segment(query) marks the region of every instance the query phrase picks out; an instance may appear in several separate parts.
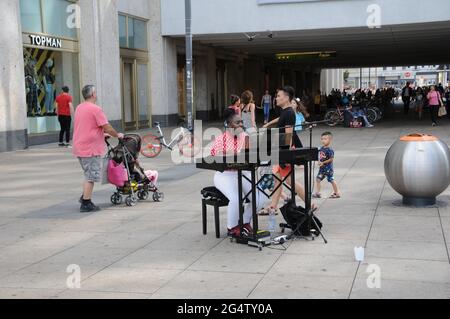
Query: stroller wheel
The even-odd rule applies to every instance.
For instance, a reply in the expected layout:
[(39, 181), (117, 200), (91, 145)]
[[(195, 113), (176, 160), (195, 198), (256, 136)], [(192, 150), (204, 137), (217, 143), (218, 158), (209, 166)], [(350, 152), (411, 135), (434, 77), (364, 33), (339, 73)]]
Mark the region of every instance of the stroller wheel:
[(130, 207), (136, 206), (137, 203), (137, 199), (132, 196), (128, 196), (125, 201), (126, 205)]
[(142, 200), (147, 200), (149, 196), (149, 194), (146, 190), (142, 190), (137, 193), (139, 194), (137, 194), (139, 199)]
[(111, 200), (112, 204), (117, 205), (118, 205), (122, 204), (123, 200), (122, 196), (119, 194), (116, 193), (111, 196)]
[(153, 200), (156, 202), (162, 202), (164, 199), (164, 194), (160, 192), (155, 192), (153, 195)]

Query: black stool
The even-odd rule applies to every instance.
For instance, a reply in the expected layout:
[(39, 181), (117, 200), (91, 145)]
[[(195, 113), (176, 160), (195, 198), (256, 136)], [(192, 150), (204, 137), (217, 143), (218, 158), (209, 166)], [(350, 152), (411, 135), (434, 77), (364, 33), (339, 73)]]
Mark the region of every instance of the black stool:
[(203, 234), (206, 235), (207, 233), (207, 205), (214, 206), (215, 229), (216, 233), (216, 238), (220, 238), (220, 225), (219, 208), (221, 207), (228, 206), (229, 200), (215, 187), (205, 187), (201, 192), (203, 197), (202, 202), (202, 216)]

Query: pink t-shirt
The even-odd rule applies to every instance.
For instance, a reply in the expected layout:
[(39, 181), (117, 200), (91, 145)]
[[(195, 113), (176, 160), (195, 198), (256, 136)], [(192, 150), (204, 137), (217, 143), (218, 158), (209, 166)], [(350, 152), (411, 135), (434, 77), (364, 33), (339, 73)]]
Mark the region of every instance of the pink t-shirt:
[(429, 93), (428, 94), (429, 105), (434, 105), (432, 106), (440, 105), (440, 93), (438, 91), (434, 91)]
[(84, 157), (103, 156), (105, 152), (105, 147), (104, 132), (102, 127), (108, 123), (106, 116), (100, 107), (90, 102), (86, 102), (81, 104), (77, 107), (75, 112), (73, 146), (73, 154), (77, 157)]

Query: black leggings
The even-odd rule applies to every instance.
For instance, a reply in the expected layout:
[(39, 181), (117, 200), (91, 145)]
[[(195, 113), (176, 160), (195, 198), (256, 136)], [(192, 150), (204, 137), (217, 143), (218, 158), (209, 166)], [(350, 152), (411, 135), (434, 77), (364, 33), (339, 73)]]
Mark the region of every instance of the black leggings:
[(71, 120), (71, 116), (66, 116), (60, 115), (62, 116), (58, 116), (58, 118), (61, 128), (59, 139), (59, 143), (63, 143), (64, 132), (66, 135), (66, 143), (68, 143), (70, 142), (70, 138)]
[(430, 105), (430, 110), (432, 123), (436, 123), (437, 125), (438, 114), (440, 106), (441, 105)]

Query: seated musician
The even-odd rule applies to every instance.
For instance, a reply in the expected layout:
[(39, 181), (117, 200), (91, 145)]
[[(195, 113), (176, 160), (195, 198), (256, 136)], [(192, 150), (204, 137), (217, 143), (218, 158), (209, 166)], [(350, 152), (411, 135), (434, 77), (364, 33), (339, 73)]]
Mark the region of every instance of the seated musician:
[[(243, 129), (243, 122), (240, 116), (231, 109), (224, 110), (224, 119), (228, 128), (224, 133), (216, 138), (211, 149), (211, 156), (217, 156), (226, 155), (231, 156), (240, 152), (248, 148), (248, 142), (247, 135)], [(218, 189), (229, 199), (229, 205), (227, 211), (227, 220), (228, 236), (241, 236), (239, 224), (238, 172), (235, 169), (222, 172), (216, 172), (214, 178), (214, 186)], [(245, 205), (243, 220), (243, 235), (248, 236), (252, 234), (253, 230), (250, 224), (252, 219), (252, 205)], [(244, 195), (250, 192), (252, 186), (250, 182), (243, 178), (243, 191)], [(243, 175), (251, 178), (249, 172), (243, 172)], [(251, 201), (251, 196), (248, 197)]]

